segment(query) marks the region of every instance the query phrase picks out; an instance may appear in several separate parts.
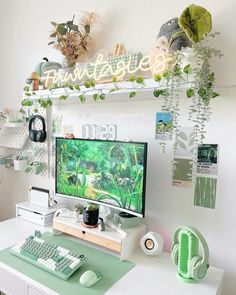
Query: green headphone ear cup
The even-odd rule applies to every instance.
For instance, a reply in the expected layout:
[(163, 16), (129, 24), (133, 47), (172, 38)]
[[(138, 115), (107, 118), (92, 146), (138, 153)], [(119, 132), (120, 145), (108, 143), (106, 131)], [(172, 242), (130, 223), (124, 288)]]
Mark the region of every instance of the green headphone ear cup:
[(179, 251), (179, 244), (178, 244), (174, 245), (174, 246), (171, 253), (171, 257), (172, 261), (176, 264), (174, 265), (178, 265)]

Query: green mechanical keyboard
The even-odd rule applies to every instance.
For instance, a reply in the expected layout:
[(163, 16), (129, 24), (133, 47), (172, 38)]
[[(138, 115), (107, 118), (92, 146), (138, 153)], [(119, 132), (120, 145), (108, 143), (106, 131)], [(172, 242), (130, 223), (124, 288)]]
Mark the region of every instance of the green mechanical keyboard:
[(34, 235), (29, 236), (28, 238), (21, 242), (10, 248), (10, 252), (15, 255), (35, 265), (40, 268), (49, 272), (62, 279), (67, 280), (79, 267), (83, 265), (87, 258), (84, 255), (71, 251), (68, 249), (59, 246), (53, 243), (48, 242), (41, 237), (41, 233), (37, 230)]

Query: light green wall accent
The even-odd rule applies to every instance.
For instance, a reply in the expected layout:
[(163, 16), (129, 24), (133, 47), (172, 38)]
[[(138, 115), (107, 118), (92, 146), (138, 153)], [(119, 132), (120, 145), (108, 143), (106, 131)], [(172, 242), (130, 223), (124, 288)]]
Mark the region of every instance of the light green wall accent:
[(176, 158), (174, 159), (175, 163), (175, 167), (173, 176), (173, 180), (191, 181), (192, 171), (192, 167), (191, 160), (187, 159), (178, 159)]
[(216, 190), (217, 184), (217, 179), (215, 178), (201, 177), (197, 177), (196, 179), (195, 190), (194, 201), (194, 205), (204, 207), (215, 209)]

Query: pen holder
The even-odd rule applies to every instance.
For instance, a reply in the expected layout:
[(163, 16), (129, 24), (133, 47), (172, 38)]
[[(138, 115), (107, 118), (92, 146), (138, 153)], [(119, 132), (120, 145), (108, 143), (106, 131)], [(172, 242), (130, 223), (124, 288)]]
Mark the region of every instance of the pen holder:
[(83, 222), (86, 226), (90, 226), (93, 227), (97, 226), (99, 214), (99, 210), (100, 209), (96, 208), (92, 210), (88, 208), (85, 208), (83, 212)]
[(24, 171), (27, 166), (28, 161), (26, 160), (28, 159), (22, 159), (20, 160), (14, 160), (14, 169), (17, 171)]

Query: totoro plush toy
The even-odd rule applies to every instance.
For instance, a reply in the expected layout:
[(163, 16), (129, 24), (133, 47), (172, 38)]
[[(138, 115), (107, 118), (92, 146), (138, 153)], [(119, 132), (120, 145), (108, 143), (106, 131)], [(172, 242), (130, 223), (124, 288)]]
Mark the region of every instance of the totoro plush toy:
[(191, 47), (191, 42), (183, 31), (179, 26), (178, 23), (178, 19), (179, 18), (175, 17), (162, 25), (159, 32), (157, 39), (157, 47), (161, 50), (166, 51), (167, 46), (171, 51), (175, 51), (179, 50), (184, 47)]

